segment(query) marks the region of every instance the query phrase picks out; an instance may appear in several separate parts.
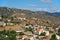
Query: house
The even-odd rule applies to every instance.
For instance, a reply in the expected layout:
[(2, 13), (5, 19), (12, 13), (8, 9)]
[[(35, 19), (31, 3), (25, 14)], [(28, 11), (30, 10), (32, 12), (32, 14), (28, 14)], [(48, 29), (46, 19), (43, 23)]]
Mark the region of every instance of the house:
[(36, 20), (38, 19), (34, 17), (31, 19)]
[(10, 22), (12, 20), (9, 19), (6, 21)]
[(49, 35), (49, 31), (45, 31), (47, 37)]
[(51, 38), (50, 34), (49, 36), (43, 38), (42, 40), (50, 40)]
[(59, 40), (60, 38), (60, 36), (56, 35), (56, 38)]
[(26, 40), (25, 39), (27, 40), (28, 38), (28, 36), (24, 35), (22, 38), (22, 40)]
[(15, 24), (13, 23), (7, 23), (7, 25), (13, 26)]
[(5, 27), (6, 25), (6, 23), (4, 22), (0, 22), (0, 27)]
[(37, 32), (39, 35), (44, 32), (46, 31), (42, 28), (40, 29), (38, 29)]
[(32, 36), (28, 36), (24, 35), (22, 38), (22, 40), (34, 40), (34, 37)]
[(28, 32), (24, 32), (25, 35), (33, 35), (32, 32), (26, 31)]
[(40, 35), (40, 34), (45, 32), (47, 37), (49, 35), (49, 31), (47, 31), (41, 26), (37, 31), (38, 34)]
[(21, 17), (17, 17), (19, 21), (20, 20), (26, 20), (26, 18)]
[(16, 31), (18, 33), (23, 31)]
[(33, 25), (34, 30), (40, 29), (39, 28), (40, 26), (36, 24)]
[(32, 36), (29, 37), (30, 40), (34, 40), (34, 37)]

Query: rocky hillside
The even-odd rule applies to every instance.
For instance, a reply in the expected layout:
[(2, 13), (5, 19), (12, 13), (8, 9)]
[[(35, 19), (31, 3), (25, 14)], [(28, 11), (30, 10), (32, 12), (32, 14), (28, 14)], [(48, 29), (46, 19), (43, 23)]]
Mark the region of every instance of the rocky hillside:
[(58, 12), (52, 13), (41, 11), (33, 11), (20, 9), (12, 8), (4, 7), (0, 7), (0, 15), (9, 16), (11, 16), (15, 14), (25, 14), (25, 17), (29, 18), (34, 17), (35, 17), (45, 22), (47, 22), (56, 24), (60, 24), (60, 17), (57, 16), (60, 16), (60, 13)]

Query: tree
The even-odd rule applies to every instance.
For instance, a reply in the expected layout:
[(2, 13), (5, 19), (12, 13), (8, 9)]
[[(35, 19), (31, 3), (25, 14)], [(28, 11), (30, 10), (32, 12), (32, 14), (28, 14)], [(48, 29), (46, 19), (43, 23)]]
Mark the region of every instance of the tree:
[(60, 36), (60, 27), (57, 34)]
[(44, 32), (39, 35), (41, 36), (45, 36), (46, 33)]
[(50, 40), (57, 40), (56, 35), (54, 34), (52, 35)]
[(29, 27), (30, 28), (25, 28), (25, 31), (29, 31), (33, 33), (33, 28)]

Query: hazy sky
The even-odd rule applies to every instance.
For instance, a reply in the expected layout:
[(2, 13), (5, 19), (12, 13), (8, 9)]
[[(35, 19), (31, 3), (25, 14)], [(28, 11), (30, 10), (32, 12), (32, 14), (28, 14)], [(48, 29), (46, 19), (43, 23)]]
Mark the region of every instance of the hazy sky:
[(36, 11), (49, 11), (54, 12), (56, 11), (60, 12), (60, 0), (0, 0), (0, 6), (10, 7), (13, 8), (26, 9)]

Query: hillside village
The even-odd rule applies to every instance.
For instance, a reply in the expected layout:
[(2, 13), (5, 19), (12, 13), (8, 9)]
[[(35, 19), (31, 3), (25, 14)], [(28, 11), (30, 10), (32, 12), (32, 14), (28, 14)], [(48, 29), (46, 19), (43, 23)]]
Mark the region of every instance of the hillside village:
[[(44, 17), (41, 18), (43, 18), (43, 19), (38, 18), (34, 16), (34, 13), (32, 17), (30, 16), (32, 15), (29, 16), (24, 13), (19, 13), (21, 14), (15, 13), (17, 11), (14, 11), (14, 13), (12, 15), (8, 16), (9, 15), (5, 16), (1, 14), (0, 15), (0, 36), (1, 34), (0, 39), (5, 40), (11, 40), (11, 39), (15, 40), (54, 40), (52, 39), (56, 40), (60, 40), (60, 25), (57, 23), (53, 23), (50, 21), (45, 19), (45, 20), (43, 20), (44, 18), (45, 17), (46, 17), (43, 13), (43, 15)], [(41, 15), (42, 17), (42, 13)], [(55, 18), (54, 16), (53, 18)], [(10, 39), (8, 38), (12, 38)], [(25, 10), (25, 12), (26, 12), (26, 11)], [(56, 22), (57, 22), (57, 21), (56, 20)], [(57, 24), (59, 25), (56, 25)], [(6, 34), (5, 35), (5, 33), (6, 33)], [(10, 34), (11, 34), (11, 35), (10, 36)], [(13, 36), (13, 34), (14, 34), (14, 35)], [(15, 39), (15, 38), (16, 38), (17, 39)]]

